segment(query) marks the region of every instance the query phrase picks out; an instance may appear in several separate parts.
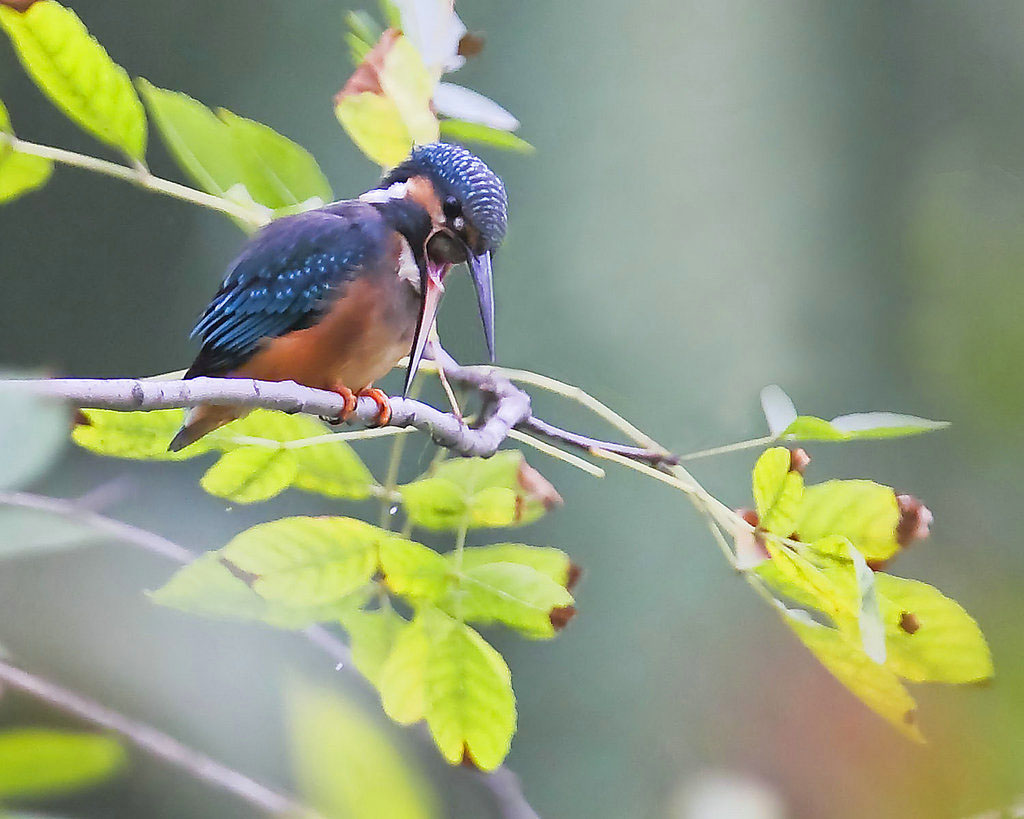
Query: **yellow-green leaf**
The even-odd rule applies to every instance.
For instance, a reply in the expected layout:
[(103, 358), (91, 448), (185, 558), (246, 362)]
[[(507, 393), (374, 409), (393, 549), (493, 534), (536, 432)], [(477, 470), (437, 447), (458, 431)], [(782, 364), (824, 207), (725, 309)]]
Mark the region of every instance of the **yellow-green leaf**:
[(334, 498), (360, 500), (369, 497), (375, 482), (371, 473), (350, 445), (342, 441), (331, 441), (290, 450), (297, 463), (297, 472), (293, 484), (296, 488)]
[(524, 154), (534, 153), (535, 149), (533, 145), (512, 133), (485, 125), (458, 119), (445, 119), (440, 121), (440, 133), (445, 139), (460, 142), (476, 143)]
[(562, 502), (559, 495), (543, 476), (529, 465), (519, 450), (505, 450), (488, 459), (478, 458), (453, 459), (442, 462), (431, 475), (400, 488), (406, 513), (416, 525), (435, 530), (455, 530), (466, 524), (472, 527), (498, 527), (522, 525), (535, 521), (549, 509)]
[(430, 648), (425, 675), (427, 724), (442, 755), (451, 764), (460, 764), (466, 757), (482, 770), (489, 771), (499, 766), (507, 755), (516, 724), (515, 702), (509, 669), (501, 655), (472, 628), (431, 609), (419, 615), (427, 619), (426, 628), (430, 637)]
[(249, 446), (232, 450), (224, 454), (201, 478), (200, 484), (204, 490), (213, 495), (244, 504), (267, 500), (288, 488), (295, 478), (298, 470), (298, 463), (292, 451), (256, 446)]
[(355, 705), (327, 689), (294, 682), (289, 688), (288, 711), (293, 764), (300, 789), (307, 803), (322, 816), (352, 819), (427, 819), (440, 815), (436, 796), (425, 777), (390, 739), (384, 727)]
[(0, 100), (0, 204), (7, 202), (44, 185), (52, 173), (52, 162), (46, 159), (14, 151), (12, 147), (6, 143), (4, 135), (12, 133), (11, 123), (5, 105)]
[(369, 158), (382, 167), (391, 167), (397, 165), (408, 155), (412, 145), (412, 139), (403, 121), (397, 105), (389, 98), (370, 92), (363, 92), (341, 98), (335, 106), (336, 117), (357, 147)]
[(104, 48), (91, 36), (76, 14), (53, 0), (39, 0), (22, 13), (0, 4), (0, 25), (6, 30), (24, 67), (42, 91), (75, 123), (102, 141), (122, 151), (134, 160), (143, 160), (146, 147), (146, 120), (142, 105), (126, 72), (111, 60)]
[(16, 390), (3, 390), (2, 381), (38, 377), (43, 374), (20, 370), (0, 370), (0, 489), (18, 488), (40, 478), (53, 464), (65, 448), (71, 412), (64, 402)]
[(385, 167), (396, 165), (407, 156), (412, 146), (437, 141), (439, 134), (438, 121), (430, 105), (436, 82), (426, 68), (420, 55), (408, 39), (395, 31), (387, 30), (335, 99), (335, 112), (339, 121), (356, 144), (368, 157)]
[(987, 679), (993, 675), (992, 657), (984, 637), (976, 622), (961, 606), (928, 584), (880, 573), (875, 576), (886, 633), (888, 653), (886, 665), (899, 676), (918, 682), (931, 681), (951, 683), (968, 683)]
[(224, 197), (235, 186), (243, 183), (245, 175), (232, 135), (226, 124), (204, 105), (186, 94), (156, 87), (144, 79), (138, 79), (137, 84), (151, 116), (171, 154), (196, 185), (210, 194)]
[(755, 465), (752, 476), (753, 492), (760, 528), (772, 533), (784, 536), (790, 535), (794, 530), (804, 488), (802, 474), (790, 470), (791, 454), (785, 447), (775, 447), (767, 450), (762, 454)]
[(390, 590), (397, 594), (421, 601), (436, 601), (443, 596), (454, 579), (454, 571), (444, 558), (428, 547), (409, 540), (393, 537), (382, 543), (380, 550), (380, 562), (385, 582)]
[(500, 622), (531, 638), (546, 639), (553, 637), (574, 613), (572, 596), (565, 587), (533, 568), (522, 564), (497, 562), (484, 564), (464, 569), (457, 582), (439, 604), (441, 608), (453, 616), (484, 625), (494, 622)]
[(341, 622), (349, 636), (353, 659), (356, 668), (374, 685), (379, 685), (381, 671), (407, 621), (389, 605), (385, 604), (380, 608), (373, 610), (355, 609), (343, 616)]
[(833, 535), (844, 537), (869, 561), (889, 559), (897, 550), (896, 530), (899, 520), (899, 511), (895, 494), (891, 488), (866, 480), (834, 480), (805, 487), (795, 524), (795, 530), (801, 539), (808, 542), (818, 541)]
[(274, 209), (309, 203), (315, 207), (333, 201), (332, 190), (316, 161), (308, 151), (264, 124), (241, 117), (225, 109), (219, 109), (218, 114), (227, 127), (244, 172), (241, 180), (255, 200), (264, 206)]
[(859, 643), (850, 639), (839, 631), (816, 623), (800, 613), (782, 609), (783, 619), (815, 657), (847, 688), (870, 708), (883, 717), (907, 737), (917, 742), (925, 742), (916, 724), (916, 702), (891, 670), (868, 657)]
[(822, 611), (833, 617), (844, 615), (855, 616), (856, 608), (851, 589), (855, 583), (851, 566), (847, 578), (837, 578), (821, 570), (794, 550), (766, 536), (764, 543), (771, 559), (760, 564), (754, 570), (774, 589), (795, 603)]
[(184, 411), (177, 409), (131, 412), (89, 409), (82, 411), (88, 423), (75, 426), (72, 436), (75, 443), (97, 454), (108, 456), (133, 459), (178, 461), (188, 459), (211, 450), (211, 437), (206, 437), (178, 452), (167, 452), (167, 446), (181, 425)]
[[(572, 562), (566, 553), (554, 547), (541, 547), (517, 543), (500, 543), (486, 546), (468, 547), (463, 550), (462, 567), (466, 571), (477, 566), (494, 563), (515, 563), (530, 567), (564, 587), (568, 585), (571, 578)], [(448, 559), (454, 559), (453, 554)]]
[(115, 774), (125, 761), (124, 751), (117, 742), (107, 736), (38, 729), (18, 729), (0, 732), (0, 798), (6, 799), (55, 796), (100, 783)]
[(337, 517), (289, 517), (252, 527), (233, 538), (222, 550), (222, 555), (242, 571), (255, 576), (252, 585), (255, 591), (266, 599), (295, 606), (315, 605), (336, 602), (368, 582), (377, 566), (379, 546), (393, 537), (385, 531), (356, 519)]
[(423, 617), (417, 616), (412, 622), (403, 627), (394, 642), (393, 649), (381, 668), (378, 683), (383, 708), (389, 717), (399, 723), (407, 725), (417, 722), (425, 717), (427, 705), (426, 676), (432, 645)]
[(315, 623), (332, 621), (349, 615), (365, 602), (365, 594), (362, 589), (338, 601), (320, 605), (292, 605), (266, 600), (258, 595), (243, 578), (243, 573), (224, 560), (219, 552), (209, 552), (178, 570), (164, 586), (149, 595), (157, 604), (191, 613), (218, 619), (238, 621), (260, 621), (283, 629), (299, 629)]

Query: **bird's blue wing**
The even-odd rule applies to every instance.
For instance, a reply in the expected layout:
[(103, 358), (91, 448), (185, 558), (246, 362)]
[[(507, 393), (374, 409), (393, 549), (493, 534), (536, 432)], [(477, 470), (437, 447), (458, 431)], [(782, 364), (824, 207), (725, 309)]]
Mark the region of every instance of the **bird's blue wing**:
[(310, 326), (344, 290), (344, 285), (362, 270), (373, 269), (382, 262), (388, 246), (384, 225), (374, 208), (353, 203), (351, 207), (332, 206), (332, 212), (318, 210), (280, 219), (267, 226), (252, 240), (230, 266), (221, 287), (191, 333), (202, 338), (202, 350), (185, 377), (223, 374), (239, 366), (259, 349), (260, 341)]

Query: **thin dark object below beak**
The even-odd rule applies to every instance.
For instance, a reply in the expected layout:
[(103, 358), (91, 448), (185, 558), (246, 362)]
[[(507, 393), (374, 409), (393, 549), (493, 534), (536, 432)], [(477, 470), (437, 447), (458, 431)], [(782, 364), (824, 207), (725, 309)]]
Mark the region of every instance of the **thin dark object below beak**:
[(403, 396), (407, 397), (421, 361), (425, 347), (435, 320), (444, 289), (439, 279), (431, 272), (422, 277), (422, 291), (420, 311), (416, 328), (403, 392)]
[(469, 264), (471, 276), (477, 293), (479, 309), (484, 331), (486, 343), (491, 362), (495, 362), (494, 315), (494, 305), (491, 255), (488, 250), (479, 255), (469, 254)]

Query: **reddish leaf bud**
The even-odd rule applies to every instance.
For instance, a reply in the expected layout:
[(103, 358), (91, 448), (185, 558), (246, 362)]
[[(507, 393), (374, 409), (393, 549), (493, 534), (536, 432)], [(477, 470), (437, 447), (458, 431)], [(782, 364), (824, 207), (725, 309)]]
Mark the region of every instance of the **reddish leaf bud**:
[(457, 50), (458, 55), (467, 58), (478, 56), (483, 51), (486, 41), (485, 36), (483, 32), (468, 32), (460, 38)]
[(802, 448), (790, 449), (790, 471), (803, 475), (811, 460), (809, 454)]
[(527, 463), (524, 458), (520, 464), (517, 477), (519, 486), (522, 490), (522, 495), (525, 501), (539, 501), (548, 510), (556, 506), (560, 506), (565, 502), (555, 488), (542, 474)]
[(755, 510), (747, 508), (737, 509), (736, 512), (746, 523), (755, 528), (759, 527), (759, 518), (758, 514)]
[(901, 546), (906, 547), (918, 540), (926, 538), (929, 534), (929, 528), (934, 519), (933, 514), (920, 500), (910, 494), (898, 494), (896, 497), (900, 515), (896, 530), (896, 539)]
[(567, 580), (566, 583), (566, 588), (568, 591), (572, 591), (582, 577), (583, 571), (582, 567), (577, 564), (570, 562)]
[(576, 610), (574, 606), (559, 606), (552, 609), (549, 613), (549, 620), (556, 631), (561, 631), (576, 614)]
[(12, 8), (23, 13), (25, 11), (38, 0), (0, 0), (0, 5), (4, 5)]

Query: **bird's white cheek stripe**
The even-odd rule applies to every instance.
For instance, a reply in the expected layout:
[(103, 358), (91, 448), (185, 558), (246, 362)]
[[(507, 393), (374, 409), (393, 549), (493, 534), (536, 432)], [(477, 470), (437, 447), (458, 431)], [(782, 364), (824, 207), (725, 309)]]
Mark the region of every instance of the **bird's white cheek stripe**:
[(401, 199), (405, 198), (408, 186), (406, 182), (395, 182), (386, 189), (373, 189), (365, 192), (359, 196), (359, 200), (370, 203), (382, 203), (393, 200)]

